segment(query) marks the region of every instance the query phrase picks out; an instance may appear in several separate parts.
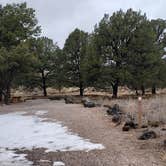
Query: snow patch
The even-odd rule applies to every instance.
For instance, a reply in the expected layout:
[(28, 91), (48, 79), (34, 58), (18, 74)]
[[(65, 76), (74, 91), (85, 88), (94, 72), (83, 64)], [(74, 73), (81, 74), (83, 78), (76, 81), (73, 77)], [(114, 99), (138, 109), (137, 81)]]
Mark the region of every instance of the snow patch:
[(57, 161), (53, 163), (53, 166), (65, 166), (65, 164), (64, 163), (60, 161)]
[[(30, 163), (25, 159), (25, 155), (21, 155), (14, 154), (14, 151), (3, 150), (7, 148), (10, 149), (19, 149), (23, 148), (26, 149), (31, 150), (34, 148), (47, 148), (46, 152), (53, 151), (88, 151), (96, 149), (104, 149), (104, 145), (92, 143), (88, 140), (82, 138), (76, 134), (69, 132), (68, 128), (63, 126), (58, 122), (43, 122), (43, 118), (40, 118), (36, 116), (27, 116), (23, 115), (27, 112), (22, 113), (19, 112), (15, 113), (11, 113), (0, 115), (0, 163), (6, 162), (7, 164), (3, 166), (11, 165), (10, 164), (10, 162), (16, 164), (11, 166), (16, 166), (27, 165)], [(20, 165), (14, 163), (21, 163)], [(15, 155), (19, 156), (15, 158)]]
[(35, 115), (39, 115), (40, 116), (45, 115), (48, 111), (41, 110), (36, 112), (35, 111)]
[(31, 166), (33, 163), (29, 161), (24, 157), (27, 155), (23, 154), (15, 154), (15, 152), (11, 150), (3, 149), (5, 148), (0, 148), (0, 165), (3, 166)]

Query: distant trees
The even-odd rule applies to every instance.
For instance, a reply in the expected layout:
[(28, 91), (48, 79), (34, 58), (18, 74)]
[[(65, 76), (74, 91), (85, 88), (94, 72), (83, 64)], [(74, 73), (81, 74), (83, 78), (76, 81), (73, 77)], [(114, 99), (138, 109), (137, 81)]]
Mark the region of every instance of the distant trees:
[(8, 104), (10, 100), (10, 94), (11, 88), (22, 85), (28, 88), (40, 87), (43, 91), (43, 95), (47, 97), (47, 87), (54, 87), (59, 89), (60, 92), (62, 87), (77, 86), (80, 90), (80, 96), (84, 96), (84, 89), (89, 86), (99, 88), (111, 88), (113, 93), (112, 97), (117, 99), (119, 86), (127, 86), (138, 94), (138, 90), (142, 91), (143, 96), (147, 87), (152, 89), (152, 94), (156, 94), (156, 87), (166, 87), (166, 79), (165, 75), (166, 71), (166, 60), (162, 58), (165, 53), (164, 47), (166, 47), (166, 21), (161, 19), (152, 20), (148, 20), (145, 14), (129, 9), (125, 12), (121, 10), (115, 12), (110, 16), (105, 14), (102, 20), (95, 26), (94, 31), (90, 34), (78, 29), (71, 32), (65, 42), (64, 48), (60, 49), (57, 44), (54, 43), (53, 40), (46, 37), (39, 37), (40, 32), (40, 28), (37, 24), (37, 20), (35, 16), (35, 11), (27, 7), (25, 3), (9, 5), (4, 6), (0, 6), (0, 86), (0, 102), (3, 98), (6, 104)]

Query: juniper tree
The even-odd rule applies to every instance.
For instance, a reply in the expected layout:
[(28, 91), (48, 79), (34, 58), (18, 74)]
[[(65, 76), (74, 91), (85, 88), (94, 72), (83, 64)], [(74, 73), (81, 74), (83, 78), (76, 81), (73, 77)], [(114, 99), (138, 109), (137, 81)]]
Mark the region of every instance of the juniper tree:
[(116, 98), (118, 93), (118, 87), (124, 83), (126, 78), (128, 75), (127, 65), (129, 46), (131, 40), (136, 30), (140, 25), (142, 22), (146, 20), (146, 16), (141, 14), (140, 12), (132, 11), (134, 10), (130, 9), (126, 11), (128, 12), (124, 12), (121, 10), (117, 12), (116, 12), (110, 17), (106, 14), (102, 20), (100, 22), (98, 26), (96, 26), (94, 33), (96, 44), (97, 53), (101, 56), (103, 60), (102, 65), (103, 66), (102, 71), (103, 69), (102, 76), (104, 78), (101, 78), (103, 84), (111, 85), (113, 90), (113, 97)]
[(83, 96), (85, 86), (84, 73), (84, 62), (86, 55), (86, 49), (88, 34), (83, 31), (79, 30), (80, 29), (75, 29), (68, 37), (66, 40), (63, 51), (65, 56), (65, 63), (66, 77), (68, 84), (73, 86), (78, 86), (80, 90), (80, 96)]
[[(29, 57), (26, 56), (29, 55), (29, 52), (24, 52), (29, 50), (27, 48), (25, 45), (27, 39), (35, 35), (38, 35), (40, 31), (40, 27), (37, 26), (37, 20), (35, 16), (35, 11), (31, 8), (27, 8), (27, 7), (26, 3), (22, 3), (20, 4), (11, 4), (13, 5), (8, 4), (5, 6), (1, 6), (0, 9), (0, 24), (1, 22), (0, 31), (0, 43), (1, 55), (0, 62), (3, 67), (1, 67), (0, 76), (0, 86), (0, 91), (1, 95), (3, 94), (5, 98), (5, 102), (8, 103), (10, 96), (10, 90), (14, 79), (21, 71), (22, 69), (23, 73), (27, 67), (29, 63)], [(17, 54), (20, 52), (20, 55)], [(22, 52), (19, 51), (22, 50)]]

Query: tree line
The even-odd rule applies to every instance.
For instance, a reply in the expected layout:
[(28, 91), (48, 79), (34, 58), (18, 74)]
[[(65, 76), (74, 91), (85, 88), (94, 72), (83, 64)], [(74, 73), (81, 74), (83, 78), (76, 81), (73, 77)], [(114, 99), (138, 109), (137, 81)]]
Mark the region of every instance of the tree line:
[(26, 3), (21, 3), (17, 4), (8, 4), (4, 6), (0, 5), (0, 100), (4, 100), (7, 105), (10, 101), (11, 88), (15, 88), (21, 86), (32, 89), (39, 86), (43, 91), (43, 95), (47, 97), (47, 87), (54, 87), (60, 90), (63, 87), (77, 86), (80, 90), (80, 95), (83, 96), (85, 87), (92, 87), (106, 89), (112, 88), (113, 97), (116, 98), (118, 95), (118, 86), (125, 86), (134, 90), (138, 96), (138, 89), (144, 96), (146, 88), (151, 88), (152, 94), (156, 94), (156, 88), (162, 88), (166, 86), (166, 63), (164, 54), (166, 45), (166, 20), (158, 19), (149, 20), (146, 15), (140, 12), (129, 9), (126, 11), (119, 10), (111, 15), (105, 14), (103, 18), (94, 27), (93, 32), (88, 33), (76, 28), (73, 32), (71, 32), (65, 42), (62, 50), (53, 40), (46, 37), (40, 37), (41, 29), (36, 18), (34, 9), (28, 8)]

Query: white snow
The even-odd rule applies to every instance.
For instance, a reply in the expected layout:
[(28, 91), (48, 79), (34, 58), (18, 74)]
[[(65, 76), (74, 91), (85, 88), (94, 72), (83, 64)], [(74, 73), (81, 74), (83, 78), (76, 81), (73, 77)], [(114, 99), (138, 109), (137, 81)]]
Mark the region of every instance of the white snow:
[[(96, 149), (102, 149), (105, 147), (104, 146), (100, 144), (96, 144), (92, 143), (88, 140), (82, 138), (76, 134), (69, 132), (67, 127), (62, 126), (59, 122), (55, 123), (56, 122), (44, 122), (42, 121), (43, 119), (36, 116), (28, 116), (22, 115), (26, 113), (25, 112), (21, 113), (20, 112), (16, 113), (12, 113), (1, 115), (0, 116), (0, 150), (1, 148), (0, 155), (0, 163), (4, 161), (11, 162), (14, 160), (16, 162), (21, 158), (23, 163), (24, 162), (26, 163), (21, 165), (30, 165), (26, 160), (23, 155), (19, 155), (18, 159), (16, 158), (13, 159), (13, 155), (17, 155), (12, 151), (5, 150), (1, 150), (6, 148), (13, 149), (17, 148), (18, 149), (24, 148), (30, 150), (33, 148), (40, 148), (42, 147), (47, 149), (46, 152), (53, 151), (88, 151)], [(18, 164), (15, 165), (19, 166)], [(6, 160), (5, 158), (6, 155)], [(9, 163), (8, 166), (10, 165)]]
[(49, 111), (40, 110), (36, 112), (35, 111), (35, 115), (39, 115), (40, 116), (44, 115)]
[(24, 157), (27, 155), (23, 154), (15, 154), (15, 152), (11, 150), (7, 150), (3, 148), (0, 148), (0, 165), (3, 166), (29, 166), (33, 164), (33, 163), (29, 161)]
[(64, 163), (60, 161), (57, 161), (53, 163), (53, 166), (65, 166), (65, 164)]

